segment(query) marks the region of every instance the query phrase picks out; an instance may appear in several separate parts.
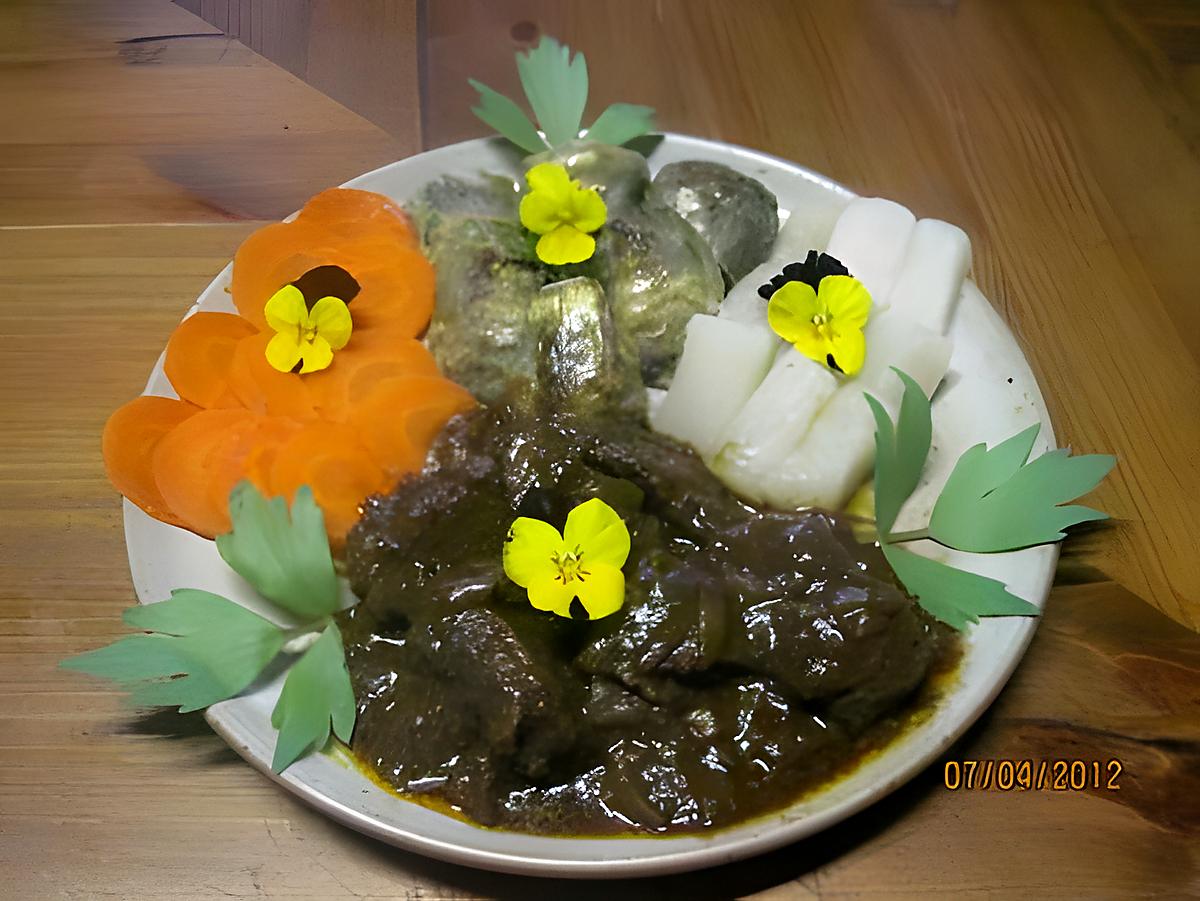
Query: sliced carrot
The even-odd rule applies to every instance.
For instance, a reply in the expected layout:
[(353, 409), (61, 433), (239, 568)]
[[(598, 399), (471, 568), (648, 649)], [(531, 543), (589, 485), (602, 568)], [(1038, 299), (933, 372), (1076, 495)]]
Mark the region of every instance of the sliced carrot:
[(326, 264), (325, 251), (330, 242), (329, 233), (319, 225), (295, 222), (276, 223), (260, 228), (243, 241), (234, 256), (230, 291), (238, 312), (259, 330), (269, 330), (263, 310), (268, 300), (281, 288), (295, 281), (308, 271)]
[(347, 421), (359, 431), (362, 442), (392, 480), (422, 470), (431, 444), (450, 418), (474, 408), (475, 400), (464, 388), (444, 378), (425, 376), (393, 376), (380, 381), (349, 406)]
[(312, 269), (334, 265), (346, 271), (359, 284), (359, 291), (348, 302), (356, 330), (384, 330), (401, 337), (418, 337), (427, 327), (434, 305), (434, 274), (432, 266), (417, 248), (401, 244), (386, 230), (350, 237), (305, 218), (293, 222), (272, 224), (255, 232), (241, 245), (234, 258), (231, 292), (239, 313), (258, 328), (267, 330), (263, 308), (277, 290), (295, 282)]
[(327, 369), (302, 376), (315, 409), (325, 419), (343, 421), (352, 398), (360, 396), (350, 387), (363, 368), (377, 364), (389, 364), (395, 368), (395, 374), (404, 374), (437, 376), (438, 372), (435, 360), (422, 343), (410, 338), (398, 338), (372, 331), (360, 331), (353, 334), (346, 347), (335, 353), (333, 361)]
[(289, 418), (277, 416), (261, 416), (233, 424), (214, 449), (212, 469), (209, 478), (210, 499), (215, 508), (228, 509), (230, 495), (235, 486), (244, 479), (251, 481), (264, 495), (271, 496), (269, 467), (279, 449), (303, 428), (302, 424)]
[(431, 264), (418, 249), (397, 248), (366, 260), (349, 258), (342, 266), (354, 276), (360, 285), (360, 291), (350, 303), (351, 313), (359, 327), (388, 330), (405, 337), (419, 337), (426, 330), (434, 308), (435, 290), (435, 273)]
[(230, 367), (235, 348), (242, 339), (255, 333), (255, 327), (238, 315), (218, 312), (198, 312), (181, 321), (168, 341), (163, 371), (181, 398), (206, 408), (233, 407), (241, 405), (230, 389), (228, 381)]
[(412, 248), (418, 247), (418, 239), (411, 220), (401, 206), (385, 195), (356, 189), (332, 188), (317, 194), (306, 203), (299, 215), (302, 219), (319, 222), (330, 230), (351, 238), (374, 235), (384, 232), (402, 245)]
[(346, 424), (315, 422), (307, 424), (289, 440), (279, 447), (271, 467), (270, 480), (272, 493), (292, 501), (296, 490), (303, 485), (308, 485), (324, 514), (327, 533), (335, 546), (340, 546), (347, 532), (360, 516), (360, 505), (369, 495), (388, 489), (389, 482), (381, 467), (377, 465), (361, 442), (357, 431)]
[(152, 468), (156, 485), (170, 508), (184, 527), (205, 537), (212, 538), (229, 530), (230, 526), (227, 503), (217, 501), (213, 485), (214, 475), (221, 470), (222, 458), (228, 455), (230, 443), (236, 435), (235, 429), (247, 428), (264, 417), (259, 414), (240, 408), (205, 410), (181, 422), (160, 441), (152, 456)]
[(279, 372), (266, 361), (265, 350), (274, 333), (270, 332), (259, 332), (242, 339), (234, 352), (228, 379), (231, 391), (242, 405), (256, 412), (272, 415), (285, 416), (300, 420), (316, 418), (316, 414), (305, 378), (294, 372)]
[(201, 412), (201, 408), (193, 404), (170, 398), (143, 395), (123, 405), (109, 417), (102, 435), (102, 453), (107, 474), (114, 487), (134, 504), (156, 519), (175, 525), (182, 525), (182, 521), (173, 512), (156, 484), (152, 466), (152, 458), (156, 448), (166, 435), (182, 422)]

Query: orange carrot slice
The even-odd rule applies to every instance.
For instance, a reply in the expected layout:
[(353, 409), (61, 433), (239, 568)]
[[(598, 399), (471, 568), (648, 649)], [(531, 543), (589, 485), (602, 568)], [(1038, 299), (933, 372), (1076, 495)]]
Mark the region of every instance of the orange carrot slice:
[(255, 332), (255, 328), (243, 318), (234, 314), (215, 312), (197, 312), (181, 322), (168, 341), (163, 371), (181, 398), (206, 408), (232, 407), (241, 405), (228, 386), (228, 376), (233, 355), (238, 342)]
[(335, 353), (333, 361), (327, 369), (302, 376), (315, 409), (324, 418), (336, 421), (343, 421), (352, 399), (361, 396), (351, 387), (361, 371), (376, 364), (387, 364), (395, 368), (394, 374), (438, 376), (436, 361), (422, 343), (410, 338), (398, 338), (376, 332), (362, 331), (354, 333), (346, 347)]
[(276, 416), (259, 416), (233, 424), (214, 448), (212, 470), (209, 477), (210, 501), (216, 509), (228, 509), (230, 496), (235, 486), (244, 479), (249, 479), (265, 496), (271, 496), (268, 466), (275, 456), (279, 448), (303, 428), (302, 424), (294, 420)]
[(297, 280), (307, 271), (330, 263), (325, 258), (325, 249), (331, 242), (327, 231), (319, 226), (296, 222), (276, 223), (260, 228), (243, 241), (234, 256), (230, 290), (238, 312), (258, 329), (269, 331), (263, 311), (267, 301), (281, 288)]
[(335, 233), (353, 238), (385, 233), (404, 246), (416, 248), (418, 244), (416, 232), (408, 215), (395, 201), (385, 195), (356, 189), (332, 188), (319, 193), (309, 200), (300, 212), (299, 217), (308, 221), (317, 221)]
[(169, 507), (185, 527), (205, 537), (211, 538), (230, 530), (227, 502), (218, 502), (213, 487), (214, 476), (220, 469), (237, 429), (244, 428), (262, 419), (261, 415), (245, 409), (233, 408), (205, 410), (183, 421), (165, 435), (153, 452), (152, 467), (155, 483)]
[(389, 485), (387, 477), (362, 444), (356, 430), (344, 424), (314, 422), (306, 425), (277, 450), (271, 467), (270, 478), (272, 494), (285, 497), (291, 503), (298, 488), (306, 484), (312, 489), (314, 498), (323, 511), (327, 532), (333, 545), (339, 547), (347, 532), (360, 516), (360, 505), (369, 495), (385, 490)]
[(450, 418), (474, 408), (476, 402), (467, 391), (455, 383), (441, 377), (419, 376), (393, 376), (380, 381), (349, 407), (347, 421), (359, 431), (362, 443), (392, 480), (422, 470), (430, 446)]
[(293, 372), (284, 373), (275, 369), (266, 361), (265, 350), (274, 333), (270, 332), (259, 332), (242, 339), (234, 351), (228, 377), (229, 387), (240, 403), (248, 409), (265, 414), (289, 417), (300, 420), (316, 418), (316, 413), (304, 378)]
[(193, 404), (170, 398), (143, 395), (123, 405), (109, 417), (102, 435), (102, 453), (107, 474), (114, 487), (134, 504), (156, 519), (175, 525), (184, 524), (173, 512), (156, 484), (152, 467), (152, 455), (163, 438), (182, 422), (201, 412), (201, 408)]
[(380, 329), (401, 337), (418, 337), (427, 327), (434, 305), (434, 272), (431, 264), (416, 248), (399, 243), (388, 230), (380, 227), (373, 233), (348, 236), (305, 217), (290, 223), (274, 223), (255, 232), (241, 245), (234, 258), (231, 291), (239, 313), (261, 330), (267, 330), (263, 308), (272, 295), (284, 286), (295, 282), (311, 270), (325, 266), (339, 266), (359, 284), (359, 291), (348, 302), (356, 331)]

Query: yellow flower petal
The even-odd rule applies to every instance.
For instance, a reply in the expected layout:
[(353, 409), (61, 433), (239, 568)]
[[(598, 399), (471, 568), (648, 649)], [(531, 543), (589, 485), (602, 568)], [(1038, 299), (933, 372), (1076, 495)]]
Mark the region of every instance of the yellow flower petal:
[[(817, 294), (808, 284), (797, 281), (789, 281), (772, 294), (768, 304), (768, 322), (775, 333), (785, 341), (792, 343), (802, 340), (808, 341), (815, 332), (813, 319), (824, 310), (818, 302)], [(799, 347), (797, 348), (808, 355), (806, 351)]]
[(292, 333), (280, 332), (273, 336), (266, 347), (265, 354), (268, 363), (275, 369), (281, 372), (290, 372), (301, 360), (301, 346), (294, 331)]
[(586, 233), (594, 232), (604, 225), (607, 215), (607, 209), (605, 203), (599, 193), (593, 189), (586, 189), (577, 186), (572, 195), (572, 213), (570, 221), (575, 227)]
[(505, 575), (520, 587), (529, 587), (540, 578), (555, 578), (558, 574), (558, 569), (553, 562), (553, 557), (563, 551), (563, 539), (558, 530), (547, 522), (522, 516), (513, 522), (503, 548), (502, 558)]
[(293, 285), (287, 285), (277, 291), (265, 304), (264, 313), (267, 323), (277, 333), (307, 325), (308, 313), (303, 293)]
[(323, 336), (318, 335), (308, 341), (302, 342), (301, 347), (301, 358), (303, 363), (299, 373), (303, 374), (323, 370), (329, 366), (333, 358), (333, 350), (328, 341)]
[(521, 225), (538, 235), (549, 233), (563, 223), (564, 206), (556, 199), (545, 193), (532, 192), (525, 195), (520, 202), (519, 209)]
[(591, 257), (595, 250), (595, 239), (569, 224), (563, 224), (541, 237), (535, 247), (538, 258), (550, 265), (563, 265), (581, 262)]
[(352, 318), (346, 303), (339, 298), (330, 296), (321, 299), (315, 304), (309, 314), (310, 326), (315, 326), (318, 335), (325, 339), (333, 351), (345, 347), (352, 333)]
[[(591, 256), (595, 248), (594, 240), (584, 240), (588, 234), (600, 228), (607, 219), (607, 207), (597, 190), (583, 188), (577, 180), (571, 180), (564, 165), (556, 163), (542, 163), (526, 172), (526, 179), (531, 190), (521, 199), (519, 210), (522, 226), (543, 237), (538, 246), (538, 256), (545, 262), (556, 265), (583, 261)], [(543, 240), (553, 234), (551, 241)]]
[(835, 328), (829, 340), (830, 352), (836, 363), (836, 367), (849, 376), (857, 374), (861, 369), (865, 361), (866, 347), (865, 337), (861, 328), (855, 328), (840, 330)]
[(588, 574), (582, 581), (573, 581), (568, 587), (573, 586), (578, 597), (591, 619), (598, 619), (611, 615), (622, 607), (625, 595), (625, 578), (619, 567), (602, 564), (597, 564), (587, 568)]
[(546, 194), (563, 202), (567, 201), (572, 182), (565, 166), (560, 163), (544, 162), (533, 167), (526, 172), (525, 179), (532, 191)]
[(823, 365), (827, 365), (830, 348), (829, 343), (818, 327), (809, 323), (800, 327), (794, 335), (794, 339), (791, 343), (795, 349), (806, 357)]
[(583, 584), (576, 579), (564, 584), (556, 574), (547, 576), (540, 575), (528, 585), (528, 596), (531, 604), (537, 609), (554, 613), (567, 618), (571, 617), (570, 609), (572, 600), (576, 597), (576, 590)]
[(584, 569), (591, 571), (594, 565), (604, 564), (619, 568), (626, 562), (630, 551), (630, 535), (627, 527), (615, 510), (599, 498), (592, 498), (574, 508), (568, 515), (563, 534), (566, 550), (579, 554)]
[(825, 308), (834, 326), (840, 329), (862, 329), (868, 319), (872, 304), (872, 298), (863, 284), (852, 276), (835, 275), (827, 276), (819, 282), (818, 303)]

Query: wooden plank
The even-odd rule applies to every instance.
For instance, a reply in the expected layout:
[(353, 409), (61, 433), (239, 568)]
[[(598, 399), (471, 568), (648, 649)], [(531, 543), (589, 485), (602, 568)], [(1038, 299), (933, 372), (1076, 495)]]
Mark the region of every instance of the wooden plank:
[(3, 75), (0, 81), (0, 106), (14, 126), (0, 135), (0, 226), (141, 221), (182, 222), (275, 218), (286, 215), (314, 192), (417, 150), (416, 136), (392, 139), (360, 117), (314, 91), (177, 6), (158, 0), (38, 3), (24, 1), (0, 5)]
[(204, 6), (200, 15), (212, 24), (402, 140), (415, 141), (419, 133), (418, 96), (411, 89), (416, 82), (416, 0), (355, 0), (354, 4), (334, 0), (220, 0), (228, 6)]

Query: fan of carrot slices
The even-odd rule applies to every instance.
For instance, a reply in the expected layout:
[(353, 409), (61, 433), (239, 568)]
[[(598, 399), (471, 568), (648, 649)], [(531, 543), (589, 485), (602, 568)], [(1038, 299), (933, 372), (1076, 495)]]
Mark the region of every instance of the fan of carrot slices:
[[(231, 291), (238, 313), (196, 312), (179, 325), (167, 344), (164, 370), (180, 399), (141, 396), (121, 407), (109, 419), (103, 434), (103, 455), (110, 480), (128, 499), (155, 518), (211, 538), (230, 530), (228, 499), (235, 484), (246, 478), (266, 495), (292, 498), (297, 488), (308, 484), (322, 509), (332, 545), (339, 546), (368, 495), (390, 489), (402, 477), (420, 470), (432, 441), (450, 418), (474, 407), (469, 392), (443, 377), (420, 339), (434, 308), (434, 273), (403, 210), (382, 194), (335, 188), (313, 197), (293, 221), (269, 225), (250, 235), (235, 255)], [(324, 370), (305, 374), (275, 370), (264, 353), (273, 334), (262, 312), (268, 299), (285, 285), (296, 285), (310, 304), (320, 297), (334, 295), (347, 302), (354, 325), (350, 341)]]

